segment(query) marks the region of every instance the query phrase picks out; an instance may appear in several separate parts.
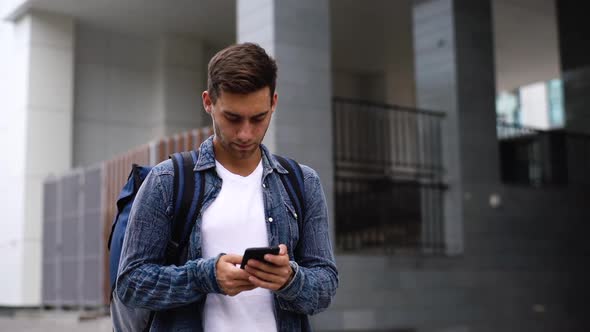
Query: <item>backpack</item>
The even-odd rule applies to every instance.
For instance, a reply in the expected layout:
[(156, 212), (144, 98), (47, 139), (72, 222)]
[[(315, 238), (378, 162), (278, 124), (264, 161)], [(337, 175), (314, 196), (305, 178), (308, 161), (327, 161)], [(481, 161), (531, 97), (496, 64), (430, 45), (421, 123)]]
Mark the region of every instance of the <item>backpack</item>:
[[(149, 331), (155, 312), (145, 309), (128, 307), (119, 300), (114, 291), (125, 232), (133, 202), (141, 185), (153, 167), (133, 164), (128, 180), (122, 189), (117, 201), (117, 214), (114, 219), (108, 242), (111, 292), (111, 302), (110, 306), (111, 316), (114, 331)], [(204, 175), (193, 170), (198, 158), (198, 151), (193, 150), (189, 152), (176, 153), (171, 156), (174, 168), (173, 195), (174, 216), (171, 237), (166, 248), (166, 265), (177, 264), (184, 264), (187, 259), (186, 249), (197, 215), (201, 209), (205, 186)], [(288, 174), (280, 174), (281, 181), (295, 209), (299, 229), (301, 233), (301, 220), (304, 214), (303, 175), (300, 165), (295, 160), (274, 155), (281, 165), (287, 170)], [(196, 200), (196, 209), (189, 209)], [(194, 190), (198, 187), (198, 191)]]

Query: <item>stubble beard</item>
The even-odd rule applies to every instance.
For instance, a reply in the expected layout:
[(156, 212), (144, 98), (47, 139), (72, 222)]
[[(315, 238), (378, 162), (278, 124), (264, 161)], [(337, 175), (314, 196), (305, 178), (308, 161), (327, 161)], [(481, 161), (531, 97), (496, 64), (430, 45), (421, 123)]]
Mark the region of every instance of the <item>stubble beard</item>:
[(251, 150), (245, 150), (245, 151), (232, 148), (232, 142), (225, 139), (221, 134), (221, 132), (213, 116), (212, 117), (212, 122), (214, 131), (214, 135), (215, 139), (219, 141), (221, 148), (229, 155), (238, 160), (248, 159), (260, 149), (260, 145), (266, 134), (268, 130), (268, 125), (265, 130), (260, 142), (256, 142)]

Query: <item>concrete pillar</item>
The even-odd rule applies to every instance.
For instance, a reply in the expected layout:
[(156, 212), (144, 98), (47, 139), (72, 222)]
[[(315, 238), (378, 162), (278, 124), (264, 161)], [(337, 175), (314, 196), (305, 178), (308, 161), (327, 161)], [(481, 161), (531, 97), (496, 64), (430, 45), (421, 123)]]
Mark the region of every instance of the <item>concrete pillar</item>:
[(206, 63), (203, 57), (203, 43), (196, 38), (186, 35), (166, 35), (160, 39), (158, 47), (158, 56), (156, 72), (156, 116), (161, 118), (156, 132), (160, 135), (169, 135), (193, 128), (209, 125), (211, 120), (202, 109), (201, 93), (206, 87)]
[(590, 134), (590, 113), (587, 108), (590, 102), (590, 65), (585, 67), (568, 70), (564, 70), (562, 74), (564, 93), (565, 125), (566, 129), (573, 132)]
[(590, 114), (588, 107), (590, 100), (590, 48), (587, 47), (587, 42), (590, 37), (590, 27), (587, 23), (587, 14), (579, 9), (579, 3), (569, 0), (557, 0), (557, 6), (561, 67), (564, 92), (565, 124), (566, 128), (571, 131), (590, 134)]
[(2, 119), (11, 130), (9, 136), (1, 135), (2, 151), (6, 151), (2, 164), (8, 163), (7, 173), (0, 172), (0, 178), (4, 188), (0, 196), (3, 213), (2, 233), (0, 241), (0, 274), (0, 305), (19, 306), (35, 306), (40, 304), (41, 291), (42, 182), (49, 173), (59, 173), (70, 169), (72, 162), (73, 73), (74, 22), (71, 18), (42, 12), (32, 11), (15, 18), (11, 30), (10, 47), (14, 57), (9, 60), (11, 65), (10, 78), (14, 84), (8, 97), (6, 112), (8, 116)]
[[(569, 0), (557, 0), (557, 6), (561, 67), (564, 97), (565, 124), (566, 130), (575, 133), (590, 134), (590, 112), (588, 108), (590, 101), (590, 50), (587, 46), (587, 41), (590, 36), (590, 27), (587, 23), (587, 16), (584, 11), (580, 11), (579, 3)], [(590, 183), (590, 172), (588, 172), (588, 166), (590, 162), (588, 156), (588, 139), (584, 136), (570, 136), (567, 140), (567, 179), (570, 187), (586, 188)]]
[[(238, 0), (237, 5), (237, 30), (238, 42), (257, 42), (278, 61), (278, 106), (264, 143), (274, 152), (291, 157), (314, 168), (320, 175), (328, 201), (330, 216), (333, 216), (333, 178), (331, 88), (331, 54), (329, 0), (292, 0), (288, 1), (268, 0)], [(335, 223), (331, 220), (331, 228)]]
[(417, 107), (446, 112), (446, 119), (443, 128), (443, 155), (449, 188), (445, 196), (445, 238), (449, 255), (463, 253), (463, 222), (467, 223), (470, 215), (464, 200), (469, 198), (485, 199), (486, 192), (482, 189), (499, 182), (498, 146), (495, 127), (495, 89), (491, 9), (490, 1), (448, 0), (415, 0), (413, 13), (414, 29), (414, 45), (416, 76), (416, 95)]

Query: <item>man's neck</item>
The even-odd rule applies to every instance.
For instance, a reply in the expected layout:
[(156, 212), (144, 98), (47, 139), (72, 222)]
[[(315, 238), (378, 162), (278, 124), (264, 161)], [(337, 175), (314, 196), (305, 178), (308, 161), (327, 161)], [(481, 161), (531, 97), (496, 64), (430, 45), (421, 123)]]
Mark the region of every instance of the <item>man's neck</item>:
[(259, 147), (249, 158), (243, 159), (235, 159), (230, 156), (223, 148), (220, 144), (216, 144), (215, 141), (213, 145), (215, 154), (215, 159), (226, 169), (232, 173), (243, 176), (247, 176), (251, 174), (256, 168), (260, 162), (262, 155), (262, 151)]

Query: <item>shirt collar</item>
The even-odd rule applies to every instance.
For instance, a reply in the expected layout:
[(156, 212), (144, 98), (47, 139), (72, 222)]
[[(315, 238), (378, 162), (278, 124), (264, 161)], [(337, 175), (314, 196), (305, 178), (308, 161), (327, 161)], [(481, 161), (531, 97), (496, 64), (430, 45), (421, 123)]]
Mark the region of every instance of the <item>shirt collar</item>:
[[(214, 136), (211, 136), (201, 144), (199, 148), (199, 156), (194, 168), (195, 171), (202, 171), (216, 167), (215, 166), (215, 156), (213, 144), (213, 140)], [(278, 173), (285, 174), (289, 172), (281, 165), (280, 165), (264, 144), (261, 144), (260, 146), (262, 153), (262, 158), (263, 172), (265, 175), (270, 173), (275, 169)]]

